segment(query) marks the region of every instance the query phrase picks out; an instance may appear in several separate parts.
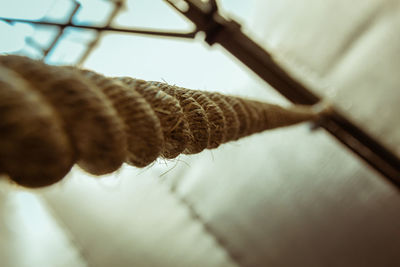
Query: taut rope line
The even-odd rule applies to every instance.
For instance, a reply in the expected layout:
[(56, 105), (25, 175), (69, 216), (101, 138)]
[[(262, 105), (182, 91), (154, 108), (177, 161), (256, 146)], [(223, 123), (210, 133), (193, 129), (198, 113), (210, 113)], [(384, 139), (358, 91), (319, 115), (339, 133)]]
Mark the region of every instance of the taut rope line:
[(91, 174), (100, 175), (115, 171), (125, 162), (134, 166), (141, 167), (147, 166), (159, 156), (169, 159), (174, 158), (181, 153), (189, 154), (198, 153), (207, 148), (211, 149), (223, 144), (261, 131), (290, 125), (319, 118), (321, 112), (309, 107), (295, 106), (288, 108), (248, 99), (197, 90), (191, 90), (158, 82), (150, 82), (126, 77), (118, 78), (109, 78), (91, 71), (70, 67), (51, 66), (25, 57), (10, 55), (0, 57), (0, 174), (5, 174), (16, 183), (28, 187), (38, 187), (50, 185), (62, 179), (75, 163)]

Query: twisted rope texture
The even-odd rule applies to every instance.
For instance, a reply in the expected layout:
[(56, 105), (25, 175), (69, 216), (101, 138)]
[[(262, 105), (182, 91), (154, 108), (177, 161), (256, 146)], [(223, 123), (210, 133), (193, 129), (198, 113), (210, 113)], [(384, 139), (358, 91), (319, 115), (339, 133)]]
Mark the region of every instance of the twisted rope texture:
[(28, 187), (40, 187), (50, 185), (62, 179), (75, 163), (90, 174), (99, 175), (110, 173), (118, 169), (124, 162), (137, 167), (147, 166), (159, 157), (171, 159), (182, 153), (189, 154), (198, 153), (205, 149), (217, 148), (221, 144), (269, 129), (286, 126), (317, 118), (317, 114), (313, 109), (297, 106), (286, 108), (253, 100), (213, 93), (187, 89), (158, 82), (150, 82), (127, 77), (110, 78), (94, 72), (73, 67), (60, 67), (52, 66), (21, 56), (0, 56), (0, 174), (5, 174), (16, 183)]

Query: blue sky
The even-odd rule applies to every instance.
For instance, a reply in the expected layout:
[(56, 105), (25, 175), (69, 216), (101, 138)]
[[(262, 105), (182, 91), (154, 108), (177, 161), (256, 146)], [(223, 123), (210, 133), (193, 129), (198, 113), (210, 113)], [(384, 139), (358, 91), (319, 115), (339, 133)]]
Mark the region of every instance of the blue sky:
[[(165, 30), (173, 30), (190, 31), (193, 27), (191, 24), (178, 14), (161, 0), (132, 0), (126, 1), (125, 8), (113, 22), (119, 26), (151, 28)], [(73, 0), (19, 0), (7, 1), (3, 0), (0, 4), (0, 17), (16, 18), (62, 22), (66, 20), (69, 13), (74, 7)], [(33, 27), (27, 24), (17, 23), (12, 26), (0, 20), (0, 34), (8, 37), (3, 39), (0, 45), (0, 52), (26, 54), (30, 56), (39, 56), (25, 40), (29, 39), (42, 46), (46, 47), (57, 32), (56, 28), (46, 27)], [(80, 10), (74, 18), (74, 22), (79, 24), (102, 25), (113, 6), (112, 1), (106, 0), (77, 0), (81, 5)], [(88, 31), (80, 31), (73, 29), (69, 29), (63, 41), (69, 43), (63, 49), (72, 50), (72, 52), (77, 52), (77, 46), (82, 45), (92, 37), (92, 33)], [(235, 9), (241, 12), (236, 12), (244, 16), (248, 15), (250, 9), (248, 5), (241, 4), (241, 1), (234, 1), (223, 1), (225, 9), (235, 12)]]

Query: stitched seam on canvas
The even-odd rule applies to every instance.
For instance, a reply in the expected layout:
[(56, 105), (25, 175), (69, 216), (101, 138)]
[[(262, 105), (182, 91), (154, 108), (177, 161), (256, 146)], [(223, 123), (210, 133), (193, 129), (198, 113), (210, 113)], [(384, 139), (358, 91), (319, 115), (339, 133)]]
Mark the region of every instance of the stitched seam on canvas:
[(208, 223), (205, 221), (197, 211), (192, 203), (191, 203), (184, 197), (178, 193), (174, 187), (163, 181), (157, 180), (168, 189), (168, 191), (180, 204), (182, 206), (186, 209), (191, 219), (195, 222), (201, 225), (204, 232), (207, 236), (214, 240), (215, 246), (224, 252), (224, 253), (233, 264), (239, 267), (244, 267), (243, 259), (243, 255), (239, 253), (232, 250), (228, 245), (227, 241), (219, 235), (218, 235), (216, 230)]

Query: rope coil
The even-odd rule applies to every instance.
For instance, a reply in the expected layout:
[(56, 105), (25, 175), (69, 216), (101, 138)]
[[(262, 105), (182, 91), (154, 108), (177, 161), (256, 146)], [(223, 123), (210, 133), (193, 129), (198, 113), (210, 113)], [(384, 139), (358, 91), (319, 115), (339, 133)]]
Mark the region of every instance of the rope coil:
[(178, 100), (144, 81), (127, 77), (116, 78), (121, 81), (132, 90), (138, 91), (147, 101), (155, 112), (161, 124), (164, 138), (164, 144), (160, 155), (165, 158), (170, 159), (177, 157), (186, 147), (190, 134), (187, 121), (185, 120), (184, 113), (180, 105)]
[(196, 90), (191, 90), (158, 82), (149, 82), (128, 77), (116, 78), (109, 78), (91, 71), (70, 67), (61, 67), (51, 66), (25, 57), (10, 55), (0, 57), (0, 173), (7, 174), (15, 183), (28, 187), (40, 187), (53, 184), (64, 177), (75, 163), (91, 174), (100, 175), (116, 171), (124, 162), (137, 167), (147, 166), (160, 156), (169, 159), (177, 157), (180, 153), (191, 154), (198, 153), (205, 149), (217, 148), (221, 144), (269, 129), (286, 126), (319, 118), (319, 113), (309, 107), (295, 106), (291, 108), (286, 108), (253, 100)]

